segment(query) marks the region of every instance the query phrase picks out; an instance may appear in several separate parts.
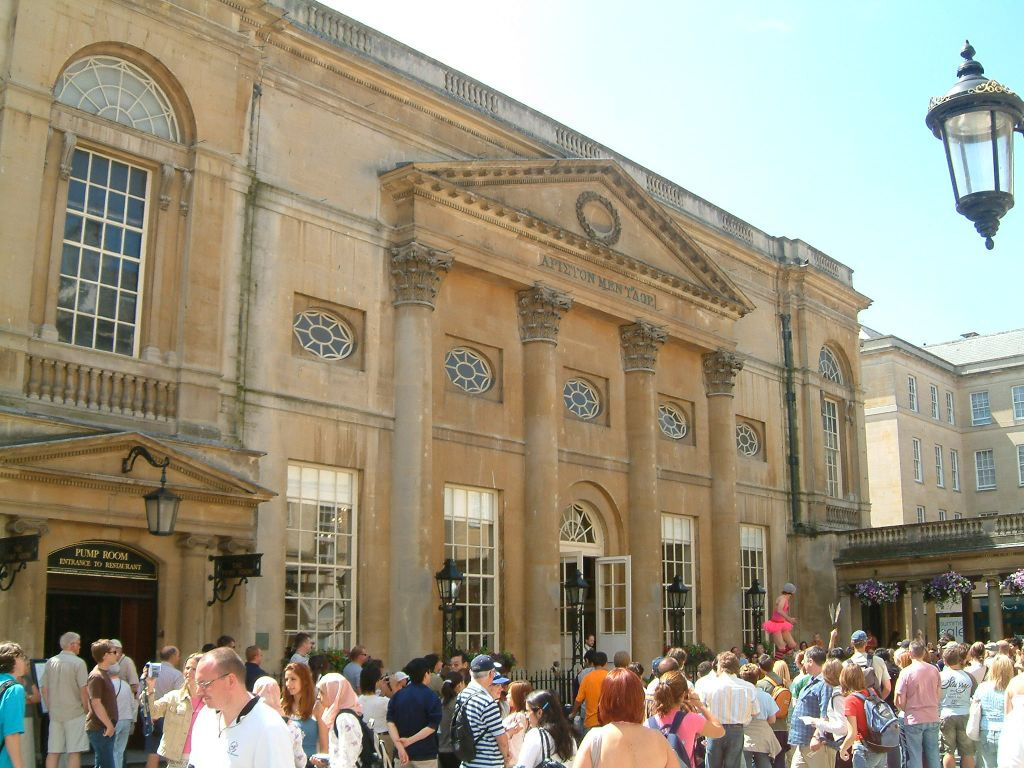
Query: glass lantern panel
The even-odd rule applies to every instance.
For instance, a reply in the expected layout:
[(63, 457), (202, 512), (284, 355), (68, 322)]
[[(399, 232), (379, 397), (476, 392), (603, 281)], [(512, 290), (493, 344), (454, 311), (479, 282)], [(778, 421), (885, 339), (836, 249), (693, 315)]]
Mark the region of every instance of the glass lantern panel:
[(995, 136), (999, 178), (999, 190), (1013, 194), (1013, 121), (1006, 113), (996, 112), (996, 127)]
[[(959, 199), (976, 192), (992, 191), (996, 189), (995, 166), (993, 162), (993, 149), (992, 112), (986, 110), (965, 113), (947, 118), (944, 125), (949, 154), (949, 160)], [(997, 133), (1000, 119), (1006, 117), (996, 112), (997, 118)]]

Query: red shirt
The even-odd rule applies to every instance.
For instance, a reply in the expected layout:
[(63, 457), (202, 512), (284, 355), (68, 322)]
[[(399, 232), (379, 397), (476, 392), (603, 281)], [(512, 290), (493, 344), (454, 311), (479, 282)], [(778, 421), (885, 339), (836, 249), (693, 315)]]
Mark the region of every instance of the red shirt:
[[(868, 734), (865, 711), (865, 702), (856, 695), (852, 693), (845, 698), (844, 714), (855, 718), (857, 726), (857, 739), (862, 740), (866, 738)], [(859, 693), (867, 698), (868, 691), (864, 690)]]

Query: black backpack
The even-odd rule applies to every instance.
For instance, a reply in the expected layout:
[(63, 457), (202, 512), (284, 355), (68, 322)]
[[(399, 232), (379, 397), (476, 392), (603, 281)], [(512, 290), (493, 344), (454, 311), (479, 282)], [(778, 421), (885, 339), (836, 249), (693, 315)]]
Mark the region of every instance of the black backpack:
[[(382, 762), (376, 748), (375, 740), (373, 731), (366, 725), (361, 716), (351, 709), (341, 709), (338, 713), (339, 716), (344, 713), (352, 715), (360, 725), (362, 733), (362, 746), (359, 760), (357, 764), (358, 768), (375, 768), (382, 765)], [(338, 735), (337, 717), (333, 726), (335, 735)]]
[(465, 698), (457, 698), (451, 724), (451, 740), (454, 751), (461, 762), (466, 763), (472, 762), (476, 756), (476, 741), (473, 736), (472, 730), (468, 717), (468, 702), (472, 695)]
[(677, 732), (682, 723), (684, 716), (684, 712), (678, 711), (672, 722), (666, 725), (659, 725), (657, 718), (653, 716), (648, 719), (647, 724), (651, 729), (659, 730), (666, 738), (670, 746), (675, 752), (679, 761), (680, 768), (691, 768), (690, 759), (683, 742)]
[(865, 655), (865, 662), (858, 664), (862, 668), (865, 678), (865, 687), (874, 691), (880, 695), (882, 689), (880, 680), (879, 680), (873, 665), (873, 654), (869, 653)]

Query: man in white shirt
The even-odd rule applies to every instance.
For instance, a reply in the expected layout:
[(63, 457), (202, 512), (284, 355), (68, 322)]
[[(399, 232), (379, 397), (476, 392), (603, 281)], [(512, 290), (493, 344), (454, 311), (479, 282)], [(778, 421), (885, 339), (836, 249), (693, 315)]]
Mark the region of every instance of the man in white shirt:
[(245, 667), (240, 657), (231, 648), (216, 648), (201, 657), (196, 670), (196, 685), (206, 707), (195, 718), (191, 739), (191, 765), (195, 768), (280, 768), (294, 764), (290, 735), (280, 715), (245, 689)]
[(698, 694), (702, 701), (725, 728), (725, 736), (707, 740), (706, 768), (739, 768), (743, 759), (743, 727), (750, 722), (753, 716), (761, 714), (755, 685), (735, 677), (740, 668), (739, 660), (733, 652), (725, 652), (719, 655), (717, 662), (718, 673), (716, 678), (701, 688)]

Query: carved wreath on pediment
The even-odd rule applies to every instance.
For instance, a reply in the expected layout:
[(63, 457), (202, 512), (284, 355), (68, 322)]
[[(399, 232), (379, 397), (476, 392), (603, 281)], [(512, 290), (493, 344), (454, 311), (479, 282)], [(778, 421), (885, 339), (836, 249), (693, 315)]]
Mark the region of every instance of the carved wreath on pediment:
[(590, 238), (608, 246), (614, 245), (618, 240), (621, 234), (621, 222), (618, 212), (608, 199), (593, 191), (586, 191), (580, 194), (576, 202), (576, 210), (578, 221), (585, 232)]

